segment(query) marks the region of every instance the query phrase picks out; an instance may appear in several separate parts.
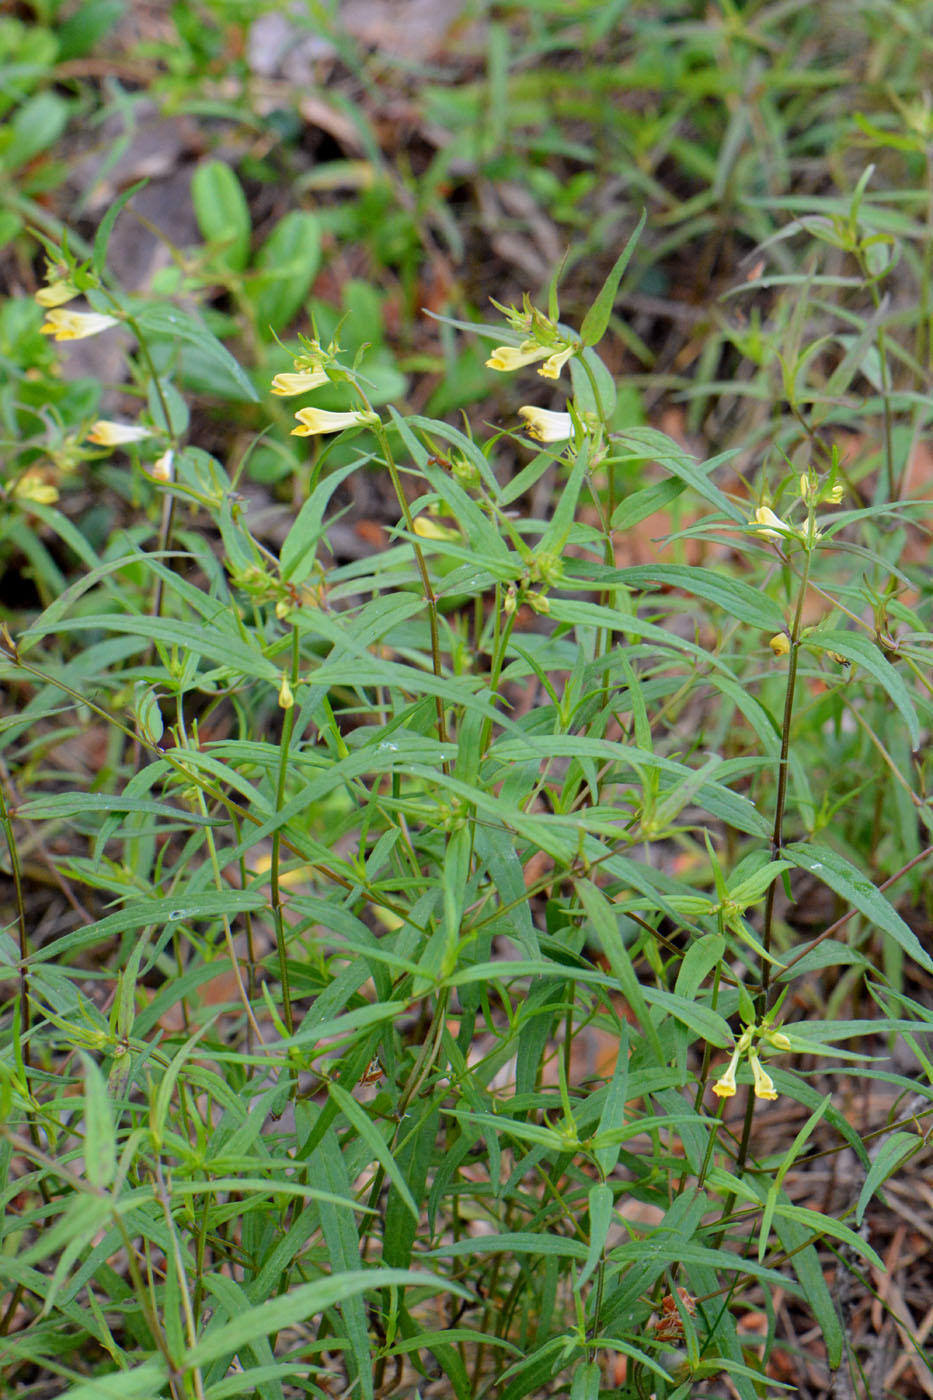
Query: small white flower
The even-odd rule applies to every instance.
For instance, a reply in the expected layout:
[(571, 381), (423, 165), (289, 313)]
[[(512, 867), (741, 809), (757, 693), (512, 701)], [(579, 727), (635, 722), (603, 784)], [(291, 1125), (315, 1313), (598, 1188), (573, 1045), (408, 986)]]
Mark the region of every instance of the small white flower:
[(152, 435), (154, 430), (149, 427), (121, 423), (109, 420), (97, 420), (87, 434), (85, 440), (100, 446), (114, 447), (142, 440)]
[(519, 416), (525, 420), (526, 429), (530, 436), (543, 443), (551, 443), (567, 440), (574, 435), (574, 423), (569, 413), (551, 411), (529, 406), (524, 406), (518, 409)]
[(377, 415), (361, 411), (338, 412), (308, 407), (298, 411), (295, 416), (300, 426), (292, 430), (291, 435), (310, 436), (337, 432), (349, 427), (358, 426), (366, 426), (380, 422)]
[(274, 376), (271, 383), (271, 392), (280, 396), (294, 396), (328, 383), (328, 377), (322, 369), (310, 369), (305, 371), (279, 373)]
[(54, 336), (56, 341), (80, 340), (95, 335), (119, 323), (118, 318), (100, 313), (89, 313), (57, 309), (52, 309), (47, 312), (46, 319), (40, 328), (41, 333)]

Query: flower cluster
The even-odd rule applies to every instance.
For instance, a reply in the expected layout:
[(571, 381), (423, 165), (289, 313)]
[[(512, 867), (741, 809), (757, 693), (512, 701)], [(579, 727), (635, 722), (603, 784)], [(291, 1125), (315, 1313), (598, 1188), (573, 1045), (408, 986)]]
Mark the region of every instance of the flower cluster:
[[(66, 304), (82, 294), (71, 275), (60, 275), (64, 269), (49, 267), (46, 284), (35, 293), (35, 300), (47, 312), (40, 333), (52, 336), (56, 342), (76, 341), (92, 337), (120, 324), (120, 318), (106, 313), (66, 309)], [(126, 423), (107, 419), (99, 419), (93, 423), (85, 436), (85, 442), (98, 447), (112, 448), (126, 446), (158, 435), (158, 430), (152, 426)], [(173, 478), (174, 455), (170, 450), (161, 455), (150, 468), (154, 480), (169, 481)], [(42, 496), (33, 488), (29, 498), (46, 502), (56, 498), (50, 495), (54, 488), (46, 487)], [(89, 273), (80, 269), (82, 285), (88, 281)]]
[[(335, 360), (336, 348), (333, 344), (326, 352), (316, 340), (306, 342), (306, 353), (295, 357), (293, 371), (275, 374), (271, 383), (272, 393), (282, 397), (294, 397), (331, 382), (328, 366), (338, 367)], [(295, 413), (298, 426), (291, 430), (291, 435), (303, 437), (334, 433), (353, 426), (370, 426), (379, 422), (378, 415), (368, 410), (334, 411), (306, 406)]]
[[(511, 328), (524, 337), (518, 345), (502, 345), (495, 347), (485, 364), (489, 368), (506, 374), (537, 362), (539, 375), (556, 381), (566, 363), (579, 353), (581, 346), (579, 342), (570, 338), (555, 321), (533, 307), (525, 295), (522, 310), (492, 302), (505, 316)], [(569, 413), (524, 406), (519, 411), (529, 436), (542, 443), (565, 442), (574, 436), (575, 422)]]
[(765, 1041), (775, 1049), (785, 1051), (790, 1049), (790, 1041), (786, 1035), (766, 1025), (746, 1027), (736, 1044), (728, 1065), (713, 1086), (713, 1092), (724, 1099), (737, 1093), (736, 1072), (740, 1061), (746, 1054), (752, 1072), (754, 1093), (757, 1098), (776, 1101), (778, 1095), (770, 1075), (764, 1070), (755, 1048), (756, 1042)]
[(504, 345), (494, 348), (486, 366), (499, 372), (510, 372), (539, 361), (538, 372), (543, 378), (558, 379), (563, 367), (580, 349), (579, 343), (568, 337), (555, 321), (531, 305), (526, 294), (521, 310), (492, 302), (505, 316), (511, 328), (524, 337), (519, 345)]

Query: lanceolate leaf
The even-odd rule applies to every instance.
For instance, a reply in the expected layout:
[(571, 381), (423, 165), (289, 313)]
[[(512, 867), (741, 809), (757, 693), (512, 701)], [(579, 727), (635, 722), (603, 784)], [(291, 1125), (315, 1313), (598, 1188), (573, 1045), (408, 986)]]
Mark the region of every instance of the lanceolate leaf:
[(796, 866), (815, 875), (884, 932), (891, 936), (914, 961), (928, 972), (933, 973), (933, 961), (914, 933), (888, 901), (870, 881), (843, 857), (831, 849), (811, 843), (784, 847), (782, 854)]
[(595, 346), (604, 334), (614, 307), (615, 298), (620, 282), (646, 222), (647, 213), (643, 211), (639, 222), (611, 270), (595, 300), (585, 316), (581, 328), (580, 336), (584, 346)]

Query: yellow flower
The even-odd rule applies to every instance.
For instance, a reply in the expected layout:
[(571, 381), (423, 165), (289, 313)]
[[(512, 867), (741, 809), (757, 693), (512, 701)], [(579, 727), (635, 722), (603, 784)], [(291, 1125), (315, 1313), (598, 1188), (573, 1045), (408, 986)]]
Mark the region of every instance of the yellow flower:
[(309, 369), (298, 372), (285, 372), (277, 374), (273, 377), (271, 384), (272, 393), (281, 396), (294, 396), (328, 383), (328, 377), (322, 369)]
[(460, 538), (460, 531), (442, 525), (431, 517), (422, 515), (415, 518), (413, 522), (413, 530), (415, 534), (422, 538), (441, 541), (456, 540)]
[(763, 1068), (755, 1051), (751, 1050), (749, 1054), (749, 1062), (752, 1070), (754, 1083), (754, 1093), (757, 1098), (769, 1100), (776, 1100), (778, 1096), (771, 1078)]
[(511, 372), (550, 355), (551, 351), (549, 347), (539, 345), (536, 341), (524, 341), (520, 347), (508, 346), (499, 346), (494, 349), (489, 359), (485, 362), (486, 366), (500, 372)]
[(40, 328), (41, 333), (54, 336), (56, 341), (66, 341), (83, 339), (97, 334), (119, 323), (118, 318), (100, 313), (87, 313), (58, 309), (52, 309), (47, 312), (46, 320)]
[(300, 426), (292, 430), (291, 435), (308, 436), (337, 432), (352, 426), (366, 426), (380, 422), (377, 415), (361, 411), (339, 412), (307, 407), (298, 411), (295, 416)]
[(278, 697), (278, 706), (284, 710), (291, 709), (294, 705), (294, 694), (287, 675), (283, 671)]
[(45, 505), (54, 504), (59, 498), (59, 493), (56, 487), (44, 479), (40, 470), (36, 468), (30, 468), (18, 479), (13, 488), (13, 496), (20, 500)]
[(760, 534), (768, 538), (779, 541), (783, 539), (782, 531), (786, 533), (792, 533), (791, 527), (778, 516), (768, 506), (760, 506), (756, 509), (754, 518), (751, 524), (757, 528)]
[(148, 427), (121, 423), (109, 420), (98, 420), (91, 428), (86, 436), (86, 440), (97, 445), (112, 447), (142, 440), (152, 435), (153, 429)]
[(62, 279), (51, 283), (41, 288), (35, 295), (35, 301), (45, 309), (57, 307), (72, 300), (79, 295), (78, 290), (69, 281)]
[(776, 656), (782, 656), (788, 654), (790, 649), (790, 641), (786, 633), (780, 632), (772, 637), (769, 642), (769, 646)]
[(567, 440), (574, 435), (574, 423), (569, 413), (558, 412), (527, 406), (518, 409), (519, 414), (525, 421), (527, 430), (530, 436), (543, 443), (549, 443)]
[(174, 451), (170, 449), (165, 452), (154, 462), (149, 470), (149, 474), (157, 481), (170, 482), (174, 479)]
[(563, 365), (573, 356), (575, 347), (571, 345), (552, 355), (538, 369), (539, 375), (549, 379), (558, 379)]
[(726, 1069), (713, 1086), (713, 1092), (723, 1098), (734, 1096), (737, 1091), (735, 1075), (741, 1052), (737, 1046)]

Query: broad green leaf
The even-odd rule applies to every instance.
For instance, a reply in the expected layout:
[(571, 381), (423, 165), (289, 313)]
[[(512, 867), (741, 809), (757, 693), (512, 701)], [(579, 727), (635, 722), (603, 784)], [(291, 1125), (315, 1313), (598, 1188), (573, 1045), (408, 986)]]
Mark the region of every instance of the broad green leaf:
[(228, 378), (247, 401), (259, 402), (259, 396), (249, 378), (234, 357), (203, 323), (178, 307), (157, 303), (145, 305), (135, 318), (142, 335), (151, 335), (171, 341), (182, 341), (196, 348), (215, 369)]
[(604, 334), (612, 314), (619, 285), (646, 222), (647, 211), (643, 210), (638, 223), (603, 284), (595, 300), (587, 312), (581, 325), (580, 336), (584, 346), (595, 346)]
[(319, 268), (321, 245), (320, 223), (313, 213), (303, 210), (294, 210), (287, 212), (274, 229), (256, 257), (257, 281), (246, 285), (253, 304), (255, 321), (259, 334), (265, 336), (270, 329), (282, 335), (305, 301)]
[(0, 151), (0, 166), (11, 173), (28, 164), (31, 160), (56, 142), (66, 127), (70, 106), (57, 92), (45, 91), (28, 98), (16, 111), (5, 132), (5, 140)]
[(242, 187), (234, 171), (225, 162), (214, 159), (206, 162), (197, 168), (192, 181), (191, 190), (195, 214), (199, 228), (205, 240), (213, 246), (218, 262), (235, 271), (241, 271), (245, 266), (249, 255), (251, 224), (248, 206)]
[(872, 923), (890, 936), (922, 968), (933, 974), (933, 961), (911, 929), (875, 885), (846, 859), (831, 849), (811, 843), (795, 843), (782, 848), (782, 854), (794, 865), (815, 875), (860, 912)]
[(874, 677), (884, 689), (904, 720), (910, 737), (912, 749), (916, 751), (920, 744), (920, 728), (914, 704), (906, 685), (898, 672), (886, 658), (879, 647), (867, 637), (854, 631), (841, 632), (819, 628), (806, 635), (805, 641), (808, 646), (815, 646), (825, 651), (835, 652), (860, 665)]

